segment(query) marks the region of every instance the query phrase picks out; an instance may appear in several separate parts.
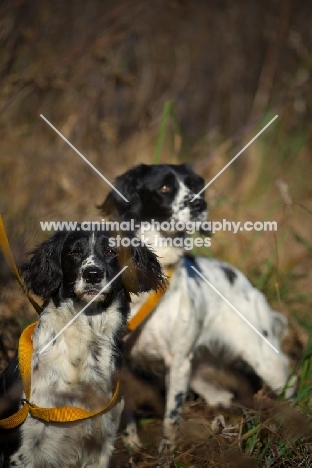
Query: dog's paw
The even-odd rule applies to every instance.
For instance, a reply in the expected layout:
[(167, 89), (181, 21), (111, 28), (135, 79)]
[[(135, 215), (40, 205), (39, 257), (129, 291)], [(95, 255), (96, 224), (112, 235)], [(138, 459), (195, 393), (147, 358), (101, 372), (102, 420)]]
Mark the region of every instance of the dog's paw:
[(218, 393), (216, 394), (213, 392), (211, 392), (208, 398), (209, 405), (214, 407), (219, 406), (226, 408), (230, 407), (232, 403), (234, 398), (234, 394), (229, 391), (225, 390), (218, 390)]
[(201, 396), (205, 400), (208, 405), (213, 407), (220, 406), (225, 408), (230, 407), (234, 398), (234, 394), (226, 389), (220, 389), (200, 378), (194, 378), (191, 382), (191, 389)]
[(172, 437), (169, 438), (164, 436), (160, 443), (158, 449), (158, 453), (164, 455), (173, 453), (175, 449), (175, 442)]
[(175, 444), (169, 438), (165, 437), (161, 440), (161, 441), (158, 448), (159, 456), (157, 460), (157, 468), (170, 468), (172, 465), (174, 452), (175, 448)]
[(122, 436), (123, 443), (130, 449), (134, 451), (138, 451), (142, 448), (142, 444), (136, 430), (132, 430), (126, 429), (128, 430), (123, 431)]

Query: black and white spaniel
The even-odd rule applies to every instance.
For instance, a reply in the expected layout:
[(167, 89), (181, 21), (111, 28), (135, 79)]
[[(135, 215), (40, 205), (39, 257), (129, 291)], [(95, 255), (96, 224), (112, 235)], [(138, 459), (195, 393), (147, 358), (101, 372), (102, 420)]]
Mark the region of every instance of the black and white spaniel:
[[(165, 377), (167, 393), (163, 430), (163, 440), (160, 448), (174, 446), (176, 429), (183, 402), (189, 387), (199, 394), (211, 405), (229, 405), (234, 394), (226, 388), (218, 388), (211, 382), (204, 381), (196, 370), (203, 364), (213, 369), (238, 367), (253, 375), (254, 381), (263, 382), (274, 390), (282, 390), (289, 374), (288, 359), (281, 350), (281, 341), (287, 329), (287, 319), (280, 313), (272, 310), (263, 294), (252, 285), (242, 272), (225, 262), (200, 256), (185, 255), (185, 251), (179, 243), (160, 243), (160, 238), (175, 240), (184, 238), (186, 234), (176, 231), (159, 231), (151, 227), (150, 231), (144, 233), (165, 270), (173, 266), (173, 274), (167, 291), (150, 316), (130, 337), (127, 358), (133, 368)], [(207, 217), (207, 204), (201, 196), (192, 202), (193, 196), (204, 187), (204, 180), (185, 165), (147, 165), (141, 164), (131, 169), (116, 179), (116, 187), (130, 202), (126, 202), (112, 190), (100, 207), (101, 214), (113, 220), (129, 221), (133, 219), (136, 225), (146, 221), (205, 221)], [(275, 352), (202, 278), (209, 281), (279, 352)], [(128, 427), (125, 432), (129, 443), (134, 446), (140, 444), (133, 419), (130, 415)], [(148, 297), (143, 294), (133, 301), (131, 312), (132, 317)]]
[[(43, 309), (33, 335), (33, 352), (31, 364), (31, 387), (30, 402), (42, 407), (74, 406), (92, 412), (103, 408), (111, 399), (116, 387), (117, 375), (122, 359), (122, 339), (129, 312), (129, 293), (135, 294), (163, 287), (165, 280), (160, 266), (155, 255), (139, 243), (138, 247), (109, 247), (116, 233), (83, 231), (78, 226), (75, 232), (57, 232), (31, 252), (30, 260), (22, 268), (25, 285), (30, 291), (44, 299)], [(17, 446), (11, 441), (2, 448), (2, 462), (8, 466), (29, 468), (40, 467), (58, 468), (63, 467), (107, 467), (112, 452), (123, 404), (120, 398), (117, 403), (109, 412), (76, 422), (48, 423), (28, 415), (25, 421), (18, 429)], [(16, 390), (21, 381), (16, 358), (0, 378), (0, 401), (10, 403), (15, 409), (18, 398)], [(9, 438), (6, 431), (1, 431), (1, 438)], [(9, 407), (0, 417), (8, 417)], [(127, 237), (133, 238), (133, 234), (127, 233)], [(93, 300), (89, 307), (84, 307)]]

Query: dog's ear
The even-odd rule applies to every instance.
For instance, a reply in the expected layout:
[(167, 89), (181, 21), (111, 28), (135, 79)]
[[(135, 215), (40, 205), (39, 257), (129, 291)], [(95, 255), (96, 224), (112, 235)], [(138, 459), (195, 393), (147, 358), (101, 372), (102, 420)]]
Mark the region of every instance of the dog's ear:
[(133, 293), (137, 295), (143, 292), (147, 292), (151, 290), (165, 290), (167, 285), (167, 281), (156, 255), (142, 243), (138, 237), (138, 247), (123, 248), (123, 253), (120, 258), (120, 267), (128, 266), (122, 275), (125, 288), (128, 292)]
[(49, 299), (58, 288), (62, 280), (61, 257), (61, 253), (63, 245), (67, 232), (57, 232), (40, 244), (33, 250), (29, 253), (30, 257), (29, 261), (23, 264), (21, 268), (21, 272), (26, 288), (31, 291), (36, 295), (45, 299)]
[[(205, 185), (205, 181), (203, 177), (199, 176), (199, 175), (194, 173), (196, 185), (197, 190), (199, 191), (203, 189)], [(204, 198), (204, 193), (202, 195)]]
[(114, 189), (110, 192), (102, 204), (97, 206), (102, 216), (107, 216), (113, 219), (120, 219), (123, 221), (127, 221), (131, 219), (139, 219), (141, 208), (141, 200), (138, 191), (142, 183), (142, 177), (149, 169), (149, 165), (141, 164), (136, 166), (117, 178), (114, 185), (117, 190), (129, 201), (127, 203)]
[(205, 182), (203, 177), (193, 171), (192, 167), (188, 164), (180, 164), (177, 166), (181, 172), (185, 175), (188, 175), (190, 180), (195, 187), (197, 191), (200, 191), (205, 186)]

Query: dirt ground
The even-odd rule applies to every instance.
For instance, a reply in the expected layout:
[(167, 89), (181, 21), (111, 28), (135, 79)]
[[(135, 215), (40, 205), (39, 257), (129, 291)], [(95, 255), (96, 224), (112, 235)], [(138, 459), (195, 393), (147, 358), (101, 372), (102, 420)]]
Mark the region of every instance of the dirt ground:
[[(162, 419), (164, 408), (164, 395), (162, 390), (127, 371), (121, 374), (122, 387), (132, 394), (132, 406), (137, 413), (139, 433), (143, 446), (140, 450), (132, 452), (123, 444), (120, 433), (111, 464), (112, 468), (156, 467), (237, 468), (254, 468), (263, 466), (255, 458), (247, 455), (244, 444), (246, 429), (246, 423), (261, 411), (261, 418), (265, 420), (272, 416), (280, 420), (282, 414), (284, 426), (291, 425), (293, 433), (299, 427), (309, 431), (309, 423), (306, 417), (282, 402), (278, 402), (277, 397), (268, 392), (261, 390), (254, 396), (248, 382), (241, 376), (232, 376), (232, 388), (236, 388), (238, 398), (232, 408), (209, 408), (201, 399), (192, 394), (185, 403), (179, 429), (177, 448), (174, 454), (158, 454), (158, 447), (162, 433)], [(36, 314), (15, 280), (11, 280), (1, 292), (0, 301), (1, 308), (0, 327), (0, 372), (4, 369), (15, 353), (21, 331), (30, 322), (36, 320)], [(285, 344), (294, 363), (302, 351), (302, 342), (293, 334)], [(271, 449), (273, 455), (277, 449), (273, 442)], [(312, 463), (312, 453), (308, 454)], [(303, 461), (300, 455), (298, 462)], [(280, 466), (295, 466), (294, 464)], [(229, 382), (229, 374), (226, 381)]]

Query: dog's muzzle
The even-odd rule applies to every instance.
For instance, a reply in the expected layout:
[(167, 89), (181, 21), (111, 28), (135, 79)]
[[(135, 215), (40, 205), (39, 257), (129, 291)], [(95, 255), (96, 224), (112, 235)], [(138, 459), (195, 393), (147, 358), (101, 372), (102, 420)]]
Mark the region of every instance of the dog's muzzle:
[(207, 204), (205, 200), (203, 198), (199, 197), (192, 202), (189, 199), (189, 206), (193, 212), (197, 213), (201, 213), (203, 211), (207, 209)]
[(189, 208), (190, 212), (190, 217), (192, 221), (196, 221), (198, 220), (202, 221), (206, 219), (207, 217), (207, 204), (204, 198), (200, 197), (196, 198), (193, 202), (191, 201), (194, 197), (194, 194), (192, 194), (186, 203), (186, 206)]
[[(97, 266), (89, 266), (84, 269), (81, 274), (81, 277), (76, 286), (75, 292), (78, 297), (84, 301), (88, 301), (96, 295), (98, 295), (105, 285), (105, 273), (102, 269)], [(108, 289), (102, 292), (96, 301), (102, 300), (105, 295), (109, 292)]]
[(104, 276), (104, 272), (99, 268), (95, 266), (86, 267), (82, 274), (83, 279), (84, 279), (87, 284), (92, 284), (92, 285), (100, 283), (103, 280)]

